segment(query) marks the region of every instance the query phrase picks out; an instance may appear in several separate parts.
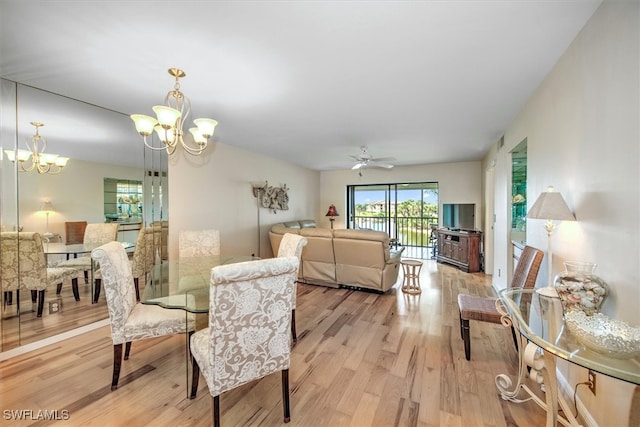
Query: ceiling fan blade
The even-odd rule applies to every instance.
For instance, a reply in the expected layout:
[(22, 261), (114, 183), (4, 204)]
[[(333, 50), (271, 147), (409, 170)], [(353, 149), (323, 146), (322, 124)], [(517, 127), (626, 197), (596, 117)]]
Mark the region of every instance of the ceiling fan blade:
[(377, 162), (389, 162), (396, 161), (396, 158), (392, 157), (382, 157), (380, 158), (374, 158), (370, 159), (370, 161)]
[(355, 170), (359, 169), (364, 166), (364, 164), (360, 162), (356, 164), (350, 169)]

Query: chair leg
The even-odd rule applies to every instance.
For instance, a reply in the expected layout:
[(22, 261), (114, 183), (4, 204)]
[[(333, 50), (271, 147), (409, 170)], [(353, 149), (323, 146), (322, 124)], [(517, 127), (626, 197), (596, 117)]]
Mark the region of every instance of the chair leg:
[(74, 297), (74, 298), (76, 301), (80, 301), (79, 291), (78, 286), (78, 278), (76, 277), (74, 278), (72, 278), (72, 289)]
[(38, 293), (38, 298), (37, 313), (37, 317), (42, 317), (43, 310), (44, 306), (45, 292), (44, 290), (39, 290)]
[(89, 272), (86, 270), (84, 270), (84, 276), (85, 284), (88, 284), (89, 282)]
[(128, 360), (129, 358), (130, 351), (132, 342), (126, 342), (125, 347), (125, 349), (124, 360)]
[(37, 290), (31, 290), (31, 299), (32, 303), (36, 303), (37, 299)]
[(97, 278), (96, 280), (95, 278), (95, 287), (94, 292), (93, 303), (97, 303), (99, 299), (101, 290), (101, 279)]
[(5, 291), (4, 294), (5, 299), (4, 301), (5, 305), (12, 305), (13, 299), (13, 292), (11, 291)]
[(213, 423), (214, 427), (220, 427), (220, 417), (219, 400), (219, 396), (212, 396), (212, 413)]
[(135, 277), (137, 278), (134, 278), (134, 283), (136, 295), (136, 301), (139, 302), (140, 300), (139, 283), (139, 278)]
[(196, 361), (192, 356), (192, 377), (190, 399), (195, 399), (197, 392), (200, 371), (199, 366)]
[(295, 309), (292, 309), (291, 327), (291, 331), (293, 342), (296, 343), (297, 341), (296, 327), (295, 318)]
[(58, 296), (61, 292), (63, 283), (62, 282), (57, 284), (56, 293)]
[(465, 352), (465, 356), (466, 360), (470, 360), (470, 331), (469, 320), (461, 319), (462, 331), (464, 343)]
[(117, 389), (120, 372), (122, 361), (122, 344), (114, 344), (114, 353), (113, 372), (111, 390), (113, 391)]
[(289, 370), (285, 368), (282, 372), (282, 397), (283, 401), (284, 421), (286, 423), (290, 422), (290, 407), (289, 384)]

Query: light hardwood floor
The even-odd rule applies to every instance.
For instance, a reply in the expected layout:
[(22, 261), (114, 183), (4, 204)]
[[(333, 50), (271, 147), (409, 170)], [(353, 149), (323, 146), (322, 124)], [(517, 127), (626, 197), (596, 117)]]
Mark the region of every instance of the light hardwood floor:
[[(493, 378), (500, 373), (516, 374), (517, 360), (510, 331), (498, 325), (472, 322), (472, 361), (466, 361), (460, 336), (456, 296), (460, 292), (492, 296), (490, 278), (480, 273), (468, 274), (431, 260), (425, 260), (421, 275), (422, 295), (407, 296), (399, 290), (402, 277), (389, 293), (382, 295), (371, 293), (298, 284), (297, 311), (298, 342), (293, 349), (290, 372), (291, 404), (291, 426), (539, 426), (545, 423), (545, 412), (532, 403), (517, 404), (503, 401), (497, 393)], [(11, 421), (11, 425), (134, 426), (205, 426), (211, 423), (211, 399), (205, 381), (201, 379), (197, 399), (186, 399), (187, 378), (184, 335), (146, 340), (133, 343), (130, 360), (124, 362), (118, 390), (111, 392), (112, 348), (109, 329), (105, 327), (0, 363), (0, 405), (4, 421), (10, 410), (49, 410), (68, 411), (69, 419), (56, 421)], [(283, 425), (280, 383), (280, 375), (276, 374), (224, 394), (220, 397), (222, 422), (224, 426)]]

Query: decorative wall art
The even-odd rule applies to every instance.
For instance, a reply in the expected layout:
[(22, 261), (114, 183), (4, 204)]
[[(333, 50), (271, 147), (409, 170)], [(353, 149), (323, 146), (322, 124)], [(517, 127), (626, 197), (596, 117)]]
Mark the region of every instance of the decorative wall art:
[(289, 188), (284, 184), (280, 187), (269, 186), (266, 180), (264, 186), (253, 185), (253, 193), (254, 197), (258, 198), (259, 206), (265, 208), (272, 210), (274, 214), (278, 210), (288, 210), (288, 204), (289, 198), (287, 193)]

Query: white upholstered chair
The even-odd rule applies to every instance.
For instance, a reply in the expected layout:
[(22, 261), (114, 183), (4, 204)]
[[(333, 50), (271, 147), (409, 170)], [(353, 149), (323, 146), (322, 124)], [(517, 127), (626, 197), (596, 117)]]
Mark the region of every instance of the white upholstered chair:
[(294, 281), (294, 294), (293, 298), (292, 311), (291, 332), (293, 341), (296, 342), (297, 338), (295, 316), (296, 304), (297, 284), (296, 284), (302, 251), (308, 241), (305, 237), (291, 233), (285, 233), (280, 243), (277, 256), (280, 257), (288, 257), (293, 256), (297, 257), (299, 261), (298, 265), (298, 269), (296, 269), (296, 278)]
[(218, 266), (212, 269), (210, 295), (209, 327), (194, 333), (190, 340), (193, 359), (192, 399), (196, 397), (200, 370), (207, 383), (212, 399), (214, 426), (220, 426), (219, 396), (225, 392), (278, 371), (282, 371), (282, 386), (284, 421), (290, 421), (288, 369), (290, 365), (290, 339), (289, 335), (294, 287), (299, 260), (292, 257), (259, 260)]
[[(111, 241), (117, 240), (118, 223), (91, 223), (86, 226), (83, 239), (83, 244), (97, 247), (105, 244)], [(84, 272), (85, 283), (88, 283), (89, 272), (91, 271), (91, 257), (88, 255), (76, 258), (62, 261), (56, 266), (68, 268), (72, 267)], [(98, 269), (97, 265), (94, 269)]]
[(179, 257), (214, 256), (220, 255), (220, 237), (219, 230), (209, 229), (204, 230), (182, 230), (179, 234)]
[(37, 302), (37, 317), (41, 317), (43, 312), (45, 292), (48, 287), (56, 287), (68, 279), (72, 279), (72, 286), (75, 299), (79, 300), (77, 278), (73, 269), (47, 267), (41, 235), (34, 232), (1, 232), (0, 260), (2, 289), (5, 293), (16, 291), (17, 299), (19, 305), (19, 292), (21, 288), (31, 291), (32, 302)]
[(124, 247), (118, 242), (113, 241), (106, 244), (92, 251), (92, 258), (100, 263), (102, 276), (110, 319), (112, 339), (114, 347), (114, 358), (111, 390), (117, 389), (122, 360), (122, 345), (125, 344), (124, 360), (128, 360), (132, 341), (180, 333), (192, 332), (195, 328), (195, 316), (189, 313), (185, 317), (185, 312), (181, 310), (170, 310), (154, 305), (144, 305), (136, 302), (135, 291), (130, 261)]

